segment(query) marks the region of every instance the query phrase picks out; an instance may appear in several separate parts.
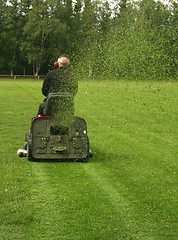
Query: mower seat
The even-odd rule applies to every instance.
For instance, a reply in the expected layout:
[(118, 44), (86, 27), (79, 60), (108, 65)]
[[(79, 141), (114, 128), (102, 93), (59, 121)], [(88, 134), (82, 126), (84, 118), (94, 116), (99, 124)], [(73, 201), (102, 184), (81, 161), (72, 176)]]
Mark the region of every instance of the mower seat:
[(73, 95), (72, 95), (68, 93), (54, 92), (56, 93), (50, 93), (47, 98), (46, 103), (46, 105), (44, 111), (44, 115), (47, 116), (54, 116), (65, 117), (70, 117), (74, 115), (74, 99)]

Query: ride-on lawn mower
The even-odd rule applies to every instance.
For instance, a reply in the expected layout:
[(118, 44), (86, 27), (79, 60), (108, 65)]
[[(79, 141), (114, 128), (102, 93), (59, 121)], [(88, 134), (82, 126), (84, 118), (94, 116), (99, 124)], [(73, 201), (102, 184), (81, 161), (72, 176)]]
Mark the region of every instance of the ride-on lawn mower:
[(92, 153), (89, 148), (89, 141), (87, 133), (87, 125), (85, 120), (79, 117), (74, 116), (74, 104), (73, 97), (69, 94), (56, 92), (58, 93), (50, 93), (47, 98), (45, 107), (44, 111), (44, 115), (40, 115), (32, 118), (31, 126), (29, 131), (26, 135), (26, 140), (24, 145), (24, 149), (19, 149), (17, 152), (19, 157), (26, 157), (30, 161), (76, 161), (87, 162), (90, 156), (92, 158)]

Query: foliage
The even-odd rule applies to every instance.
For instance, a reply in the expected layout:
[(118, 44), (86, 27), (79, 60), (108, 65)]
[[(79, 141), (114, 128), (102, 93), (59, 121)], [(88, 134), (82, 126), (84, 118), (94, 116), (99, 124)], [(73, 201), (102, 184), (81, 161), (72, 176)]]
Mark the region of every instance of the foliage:
[(24, 28), (24, 40), (21, 44), (21, 50), (25, 53), (29, 63), (35, 63), (35, 73), (37, 76), (42, 64), (46, 63), (46, 60), (56, 57), (55, 50), (61, 51), (61, 47), (57, 46), (62, 46), (61, 41), (62, 37), (66, 32), (66, 28), (65, 24), (60, 21), (60, 19), (56, 19), (52, 17), (56, 7), (56, 4), (48, 6), (47, 2), (41, 1), (36, 1), (32, 10), (29, 12), (27, 24)]
[(178, 4), (176, 0), (170, 0), (168, 5), (163, 4), (161, 1), (151, 0), (130, 1), (126, 0), (119, 1), (114, 1), (111, 6), (108, 1), (95, 0), (97, 1), (87, 0), (40, 0), (36, 1), (32, 0), (0, 0), (1, 13), (0, 36), (0, 45), (1, 49), (0, 62), (0, 69), (1, 73), (22, 74), (25, 70), (27, 74), (45, 74), (51, 69), (52, 63), (60, 55), (69, 55), (75, 67), (75, 74), (83, 77), (101, 77), (106, 76), (112, 78), (146, 79), (150, 78), (164, 79), (177, 77), (178, 53), (177, 39), (178, 33), (177, 21), (178, 17)]
[[(171, 53), (173, 46), (175, 47), (174, 51), (178, 48), (174, 45), (172, 46), (167, 49), (168, 44), (167, 43), (168, 38), (166, 37), (170, 22), (170, 12), (161, 2), (147, 1), (143, 1), (134, 4), (127, 4), (127, 6), (121, 13), (117, 14), (115, 18), (113, 18), (111, 28), (105, 39), (104, 47), (105, 51), (103, 52), (105, 61), (104, 66), (105, 70), (103, 75), (119, 78), (134, 79), (149, 79), (156, 78), (163, 79), (171, 77), (176, 77), (177, 71), (175, 65), (176, 65)], [(171, 61), (174, 61), (174, 67), (172, 67)], [(102, 70), (103, 63), (102, 64), (101, 68)]]

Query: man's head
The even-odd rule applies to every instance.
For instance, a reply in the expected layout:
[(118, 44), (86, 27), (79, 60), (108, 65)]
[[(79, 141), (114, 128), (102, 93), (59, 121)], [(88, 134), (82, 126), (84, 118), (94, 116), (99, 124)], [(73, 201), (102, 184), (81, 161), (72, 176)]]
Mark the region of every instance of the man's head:
[(63, 56), (59, 58), (58, 59), (58, 65), (66, 66), (70, 65), (68, 64), (70, 63), (68, 58), (64, 56)]
[(64, 56), (60, 56), (62, 57), (59, 57), (57, 61), (54, 63), (54, 67), (58, 67), (57, 66), (60, 68), (61, 67), (67, 67), (70, 63), (68, 58)]

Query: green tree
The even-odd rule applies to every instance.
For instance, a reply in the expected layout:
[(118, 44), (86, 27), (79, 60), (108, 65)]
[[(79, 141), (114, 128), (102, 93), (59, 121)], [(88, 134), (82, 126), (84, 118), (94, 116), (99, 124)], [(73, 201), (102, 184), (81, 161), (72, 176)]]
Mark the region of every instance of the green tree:
[(95, 0), (31, 0), (0, 0), (0, 45), (1, 49), (0, 62), (0, 71), (6, 73), (18, 73), (22, 74), (22, 69), (28, 69), (33, 67), (33, 73), (37, 75), (48, 71), (48, 64), (53, 61), (60, 55), (65, 54), (69, 55), (76, 67), (76, 74), (80, 74), (81, 77), (86, 76), (94, 77), (103, 76), (110, 78), (165, 78), (177, 76), (178, 34), (178, 4), (176, 0), (170, 0), (171, 5), (165, 6), (161, 1), (151, 0), (143, 0), (132, 2), (127, 0), (113, 1), (114, 5), (110, 5), (109, 1)]
[(5, 4), (3, 0), (0, 0), (0, 47), (1, 51), (0, 60), (0, 69), (1, 73), (4, 73), (6, 64), (5, 65), (6, 61), (6, 55), (7, 53), (6, 48), (6, 44), (5, 44), (7, 39), (6, 38), (5, 30), (6, 28), (5, 24), (6, 12), (6, 8)]
[[(80, 30), (80, 36), (78, 54), (76, 55), (80, 58), (78, 58), (78, 67), (77, 65), (78, 73), (83, 77), (90, 77), (97, 76), (101, 73), (102, 69), (100, 68), (102, 64), (103, 55), (102, 50), (103, 52), (103, 41), (104, 35), (103, 37), (102, 33), (106, 32), (108, 22), (106, 25), (106, 19), (109, 20), (103, 9), (100, 1), (96, 1), (94, 2), (90, 0), (85, 0), (84, 2), (83, 9), (81, 13)], [(110, 15), (110, 13), (107, 14)]]
[(21, 4), (22, 3), (17, 0), (11, 0), (9, 1), (4, 3), (5, 8), (4, 19), (3, 24), (4, 22), (3, 35), (3, 39), (5, 40), (6, 54), (6, 64), (9, 68), (11, 73), (12, 76), (14, 72), (14, 68), (18, 67), (19, 63), (20, 47), (20, 43), (22, 39), (22, 33), (23, 27), (25, 24), (24, 16), (22, 13), (21, 8)]
[(34, 4), (31, 10), (28, 15), (28, 20), (24, 28), (24, 40), (21, 45), (21, 50), (26, 53), (27, 61), (28, 59), (29, 64), (33, 64), (34, 74), (38, 76), (41, 66), (55, 57), (56, 57), (56, 53), (59, 53), (63, 51), (63, 46), (61, 43), (63, 40), (66, 33), (66, 25), (58, 18), (56, 18), (55, 13), (59, 7), (55, 1), (53, 1), (53, 4), (48, 4), (48, 1), (37, 0)]
[(165, 40), (164, 51), (165, 49), (165, 54), (167, 57), (167, 62), (166, 60), (167, 67), (166, 69), (169, 76), (174, 77), (174, 78), (178, 76), (178, 3), (176, 0), (172, 0), (171, 3), (171, 14), (169, 14), (169, 17), (166, 24), (164, 26)]
[(138, 78), (136, 79), (143, 78), (162, 78), (169, 77), (168, 71), (167, 58), (167, 54), (165, 54), (165, 36), (164, 29), (167, 23), (171, 13), (161, 2), (149, 1), (144, 0), (137, 3), (127, 4), (123, 12), (115, 17), (111, 30), (106, 41), (107, 45), (107, 58), (108, 74), (115, 75), (115, 77)]

